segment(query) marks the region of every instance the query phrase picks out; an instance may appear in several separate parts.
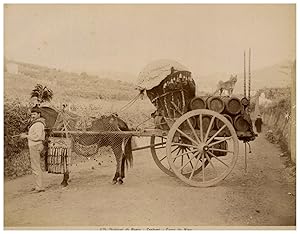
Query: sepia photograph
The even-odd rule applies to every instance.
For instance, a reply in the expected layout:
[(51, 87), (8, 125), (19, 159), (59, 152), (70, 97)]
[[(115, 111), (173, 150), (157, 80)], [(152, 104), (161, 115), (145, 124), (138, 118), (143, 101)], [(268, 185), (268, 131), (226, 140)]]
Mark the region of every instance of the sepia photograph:
[(156, 4), (75, 4), (7, 4), (3, 5), (3, 214), (4, 230), (229, 230), (296, 230), (296, 3), (280, 4), (186, 4), (182, 3)]

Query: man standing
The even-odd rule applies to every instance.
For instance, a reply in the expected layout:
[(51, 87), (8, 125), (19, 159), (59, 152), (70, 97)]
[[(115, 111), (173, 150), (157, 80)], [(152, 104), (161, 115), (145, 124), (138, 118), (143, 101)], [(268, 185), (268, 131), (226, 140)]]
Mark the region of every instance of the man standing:
[(22, 133), (20, 137), (22, 138), (26, 138), (28, 139), (28, 143), (30, 155), (31, 166), (35, 179), (35, 186), (36, 187), (31, 190), (38, 192), (44, 192), (45, 190), (42, 183), (42, 170), (40, 164), (40, 154), (43, 149), (43, 142), (45, 139), (45, 119), (41, 117), (41, 111), (39, 107), (36, 106), (31, 109), (31, 122), (29, 126), (29, 129), (28, 134), (24, 133)]
[(255, 122), (256, 129), (259, 134), (261, 131), (262, 123), (262, 119), (260, 115), (258, 115)]

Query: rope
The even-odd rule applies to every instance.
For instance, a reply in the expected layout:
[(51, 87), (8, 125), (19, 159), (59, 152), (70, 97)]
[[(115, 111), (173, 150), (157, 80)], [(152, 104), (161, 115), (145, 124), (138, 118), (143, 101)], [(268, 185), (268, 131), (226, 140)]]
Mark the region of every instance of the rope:
[(130, 101), (119, 110), (119, 114), (120, 113), (132, 106), (142, 94), (143, 93), (140, 93), (136, 96)]
[(251, 148), (251, 146), (249, 142), (246, 142), (246, 144), (248, 144), (249, 149), (249, 153), (252, 153)]
[(149, 117), (149, 118), (137, 125), (135, 128), (137, 128), (151, 119), (153, 117)]

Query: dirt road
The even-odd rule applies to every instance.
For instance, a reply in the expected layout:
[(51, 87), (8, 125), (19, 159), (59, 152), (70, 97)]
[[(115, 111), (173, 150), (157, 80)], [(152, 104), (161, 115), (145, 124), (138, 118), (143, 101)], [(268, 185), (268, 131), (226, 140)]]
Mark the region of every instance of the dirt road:
[(256, 226), (295, 226), (295, 179), (290, 173), (290, 169), (284, 166), (282, 155), (278, 146), (270, 143), (261, 134), (252, 145), (252, 151), (248, 159), (248, 173), (244, 174), (244, 149), (241, 143), (240, 148), (240, 157), (232, 173), (222, 182), (215, 187), (205, 188), (196, 188), (187, 186), (178, 179), (164, 174), (154, 163), (149, 150), (134, 152), (134, 167), (129, 169), (125, 183), (121, 185), (111, 185), (111, 181), (115, 170), (115, 163), (113, 158), (106, 155), (102, 157), (102, 166), (98, 165), (99, 161), (92, 159), (73, 165), (70, 185), (65, 188), (60, 187), (62, 175), (45, 174), (46, 192), (37, 194), (29, 192), (33, 185), (32, 176), (26, 176), (5, 182), (4, 200), (5, 204), (4, 224), (6, 228), (37, 228), (41, 229), (50, 228), (60, 229), (83, 228), (104, 228), (125, 226), (129, 228), (147, 227), (152, 228), (156, 226), (173, 228), (178, 227), (200, 228), (225, 226), (233, 228), (233, 226), (243, 226), (247, 229)]

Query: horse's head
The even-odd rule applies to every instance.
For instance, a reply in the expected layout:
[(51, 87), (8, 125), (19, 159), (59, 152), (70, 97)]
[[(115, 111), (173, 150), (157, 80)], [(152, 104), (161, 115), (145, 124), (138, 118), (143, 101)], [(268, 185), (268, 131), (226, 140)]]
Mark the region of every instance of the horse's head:
[(109, 115), (110, 119), (110, 123), (114, 124), (116, 126), (122, 131), (127, 131), (129, 130), (128, 126), (123, 120), (119, 118), (117, 114), (112, 114), (110, 117)]

